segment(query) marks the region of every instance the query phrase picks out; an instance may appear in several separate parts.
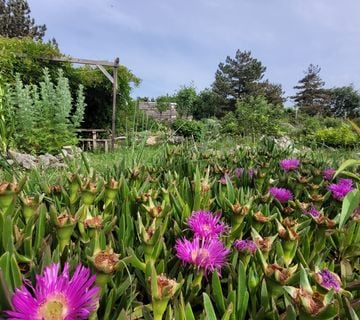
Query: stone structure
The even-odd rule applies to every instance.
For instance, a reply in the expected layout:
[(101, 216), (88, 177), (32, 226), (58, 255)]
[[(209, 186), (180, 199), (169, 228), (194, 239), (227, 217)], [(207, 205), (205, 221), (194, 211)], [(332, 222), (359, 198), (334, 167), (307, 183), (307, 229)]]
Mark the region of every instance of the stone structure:
[(170, 103), (169, 109), (165, 111), (161, 112), (157, 109), (156, 104), (156, 102), (140, 101), (139, 102), (139, 109), (145, 112), (145, 114), (156, 119), (156, 120), (163, 121), (172, 121), (176, 119), (177, 118), (176, 103)]

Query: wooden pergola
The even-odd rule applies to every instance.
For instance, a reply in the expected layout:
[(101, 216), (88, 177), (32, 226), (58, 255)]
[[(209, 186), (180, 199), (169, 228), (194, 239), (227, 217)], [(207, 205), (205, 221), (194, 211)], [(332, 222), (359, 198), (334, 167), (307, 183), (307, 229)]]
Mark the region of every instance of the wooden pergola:
[[(68, 57), (49, 57), (48, 60), (56, 62), (67, 62), (77, 64), (91, 65), (95, 65), (106, 77), (113, 85), (113, 95), (112, 116), (112, 120), (111, 145), (111, 149), (114, 150), (115, 146), (115, 131), (116, 109), (116, 98), (118, 86), (117, 81), (119, 62), (118, 56), (113, 62), (101, 60), (96, 60), (84, 59)], [(111, 75), (105, 68), (105, 66), (112, 67), (113, 69), (113, 74)]]

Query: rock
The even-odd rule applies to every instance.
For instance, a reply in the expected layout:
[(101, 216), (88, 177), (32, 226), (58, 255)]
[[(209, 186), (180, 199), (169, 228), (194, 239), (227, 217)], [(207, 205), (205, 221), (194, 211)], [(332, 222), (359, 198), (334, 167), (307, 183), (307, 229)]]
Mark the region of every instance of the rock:
[(185, 138), (182, 136), (172, 136), (169, 138), (169, 142), (175, 144), (179, 144), (185, 141)]
[(58, 158), (50, 154), (44, 154), (46, 155), (41, 155), (38, 157), (39, 161), (40, 164), (45, 167), (50, 167), (50, 166), (59, 162)]
[(6, 160), (8, 164), (9, 165), (13, 165), (14, 164), (14, 160), (10, 159), (6, 159)]
[(37, 164), (37, 158), (29, 154), (25, 154), (21, 153), (11, 150), (9, 150), (8, 153), (9, 157), (15, 161), (15, 162), (21, 166), (26, 169), (31, 169), (36, 168)]
[(294, 144), (292, 140), (289, 137), (285, 136), (284, 136), (277, 139), (275, 139), (275, 143), (280, 147), (285, 149), (289, 148), (293, 148)]
[(64, 160), (64, 156), (69, 159), (71, 160), (79, 156), (82, 152), (82, 151), (79, 147), (73, 146), (64, 146), (60, 154), (56, 155), (56, 158), (60, 161)]
[(147, 138), (146, 143), (148, 145), (156, 145), (157, 141), (156, 142), (156, 138), (155, 136), (151, 136)]
[(76, 146), (64, 146), (62, 149), (63, 152), (68, 154), (69, 155), (77, 156), (77, 155), (81, 154), (82, 151), (81, 148), (80, 148)]

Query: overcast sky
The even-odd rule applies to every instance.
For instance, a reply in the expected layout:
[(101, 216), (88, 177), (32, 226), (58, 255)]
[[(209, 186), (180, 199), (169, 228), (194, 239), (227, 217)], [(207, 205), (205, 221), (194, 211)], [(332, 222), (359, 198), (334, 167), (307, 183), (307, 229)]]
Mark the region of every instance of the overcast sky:
[(288, 96), (294, 92), (292, 88), (303, 75), (304, 71), (310, 63), (318, 64), (322, 68), (321, 75), (327, 87), (347, 85), (353, 83), (356, 88), (360, 89), (360, 0), (127, 0), (28, 0), (36, 23), (47, 25), (47, 38), (56, 38), (62, 52), (80, 58), (111, 60), (118, 56), (121, 62), (143, 80), (140, 87), (134, 90), (133, 96), (145, 96), (154, 97), (168, 93), (172, 94), (182, 85), (193, 82), (198, 90), (209, 87), (213, 81), (215, 72), (219, 63), (225, 60), (227, 55), (234, 56), (237, 49), (248, 50), (267, 67), (265, 77), (272, 82), (281, 83)]

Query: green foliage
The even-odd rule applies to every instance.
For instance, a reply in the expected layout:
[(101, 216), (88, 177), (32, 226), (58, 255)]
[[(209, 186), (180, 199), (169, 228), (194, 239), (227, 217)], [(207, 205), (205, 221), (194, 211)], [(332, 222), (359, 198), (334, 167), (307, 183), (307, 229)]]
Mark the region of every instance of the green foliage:
[(177, 103), (177, 107), (176, 108), (177, 112), (180, 117), (186, 117), (192, 114), (197, 96), (196, 90), (192, 84), (188, 86), (182, 86), (177, 92), (175, 96), (175, 102)]
[(1, 82), (1, 77), (0, 80), (0, 153), (5, 153), (7, 150), (9, 143), (9, 139), (11, 126), (7, 120), (6, 114), (7, 114), (4, 101), (5, 91), (3, 86)]
[[(60, 65), (45, 59), (47, 57), (60, 55), (59, 50), (49, 43), (43, 43), (40, 41), (35, 41), (29, 38), (25, 38), (21, 39), (13, 38), (0, 37), (0, 74), (4, 83), (14, 83), (15, 81), (16, 74), (19, 74), (24, 84), (35, 84), (41, 82), (44, 67), (48, 68), (52, 78), (56, 76), (58, 67)], [(73, 79), (72, 67), (68, 63), (63, 63), (62, 66), (64, 73), (68, 78)], [(75, 81), (77, 86), (78, 81)]]
[[(337, 168), (345, 154), (337, 153), (323, 158), (319, 152), (310, 151), (298, 157), (301, 165), (295, 170), (286, 172), (279, 165), (280, 160), (291, 157), (290, 151), (277, 147), (272, 139), (264, 139), (252, 147), (242, 145), (235, 149), (233, 144), (226, 150), (203, 149), (203, 144), (186, 143), (182, 145), (172, 146), (162, 144), (157, 147), (124, 148), (115, 153), (91, 155), (102, 158), (103, 171), (94, 170), (84, 155), (82, 164), (75, 159), (70, 168), (55, 173), (33, 172), (17, 182), (8, 183), (1, 181), (0, 204), (0, 318), (10, 308), (14, 290), (24, 282), (36, 285), (36, 275), (42, 273), (45, 267), (53, 262), (68, 263), (71, 274), (79, 263), (89, 267), (101, 289), (98, 308), (89, 319), (153, 319), (204, 320), (213, 319), (230, 320), (253, 319), (357, 319), (357, 305), (360, 294), (358, 266), (360, 245), (360, 230), (358, 206), (360, 200), (358, 179), (353, 179), (354, 189), (342, 200), (333, 199), (329, 192), (327, 182), (322, 175), (322, 170), (330, 166)], [(179, 239), (193, 239), (194, 233), (189, 227), (188, 218), (192, 211), (198, 210), (215, 212), (227, 229), (217, 238), (230, 250), (222, 269), (203, 272), (203, 266), (194, 266), (196, 250), (189, 250), (189, 263), (184, 264), (176, 255), (175, 243)], [(291, 189), (294, 199), (282, 204), (269, 195), (269, 188), (274, 186)], [(234, 242), (241, 239), (253, 240), (257, 249), (253, 252), (249, 250), (236, 250)], [(330, 285), (319, 276), (324, 268), (334, 273)], [(357, 176), (356, 161), (340, 166)], [(311, 207), (318, 210), (318, 215), (311, 216), (308, 212)], [(218, 253), (208, 250), (205, 258), (213, 257)], [(104, 164), (105, 157), (111, 157), (111, 163)], [(200, 249), (197, 256), (203, 258), (204, 251)], [(250, 168), (254, 168), (251, 175), (244, 173)], [(340, 288), (331, 289), (338, 280)], [(203, 231), (209, 231), (209, 225), (203, 225)], [(226, 172), (225, 185), (221, 178)]]
[(160, 123), (158, 122), (141, 110), (138, 109), (137, 102), (133, 100), (129, 100), (131, 101), (124, 107), (119, 108), (118, 113), (118, 118), (122, 120), (118, 124), (118, 128), (119, 132), (123, 133), (131, 139), (132, 134), (138, 132), (152, 130), (150, 131), (155, 131), (160, 127)]
[(331, 97), (329, 105), (329, 110), (334, 116), (343, 117), (348, 117), (353, 118), (360, 115), (360, 94), (351, 84), (350, 86), (340, 87), (331, 89)]
[(237, 118), (233, 112), (228, 112), (221, 120), (222, 128), (222, 132), (224, 133), (231, 134), (235, 134), (239, 133), (238, 123), (238, 119)]
[(283, 127), (281, 122), (284, 112), (282, 107), (272, 105), (268, 103), (264, 97), (259, 96), (257, 97), (251, 97), (245, 101), (238, 101), (236, 111), (235, 113), (229, 113), (222, 119), (223, 129), (224, 132), (245, 135), (259, 136), (264, 134), (269, 135), (276, 136), (282, 133)]
[(176, 134), (181, 135), (185, 137), (192, 137), (196, 140), (200, 140), (203, 136), (204, 130), (204, 128), (201, 122), (188, 120), (184, 119), (176, 119), (172, 124), (172, 129), (175, 130)]
[(219, 120), (215, 118), (208, 118), (206, 119), (202, 119), (201, 122), (203, 126), (204, 134), (204, 135), (207, 139), (211, 139), (211, 140), (219, 137), (222, 130), (222, 126), (220, 120)]
[[(113, 86), (107, 78), (96, 68), (87, 66), (79, 68), (76, 71), (80, 81), (84, 86), (86, 109), (83, 127), (88, 128), (111, 128), (112, 110), (112, 102)], [(140, 79), (135, 76), (130, 70), (123, 66), (119, 66), (118, 71), (118, 83), (116, 128), (124, 133), (126, 121), (131, 121), (131, 116), (134, 116), (135, 108), (130, 94), (133, 85), (136, 86), (140, 83)], [(112, 74), (112, 69), (108, 67), (108, 72)], [(124, 119), (124, 115), (128, 116), (129, 118)]]
[(222, 99), (222, 105), (220, 110), (216, 113), (223, 116), (228, 111), (234, 111), (237, 99), (246, 99), (254, 93), (256, 87), (256, 83), (263, 77), (266, 69), (259, 60), (252, 57), (250, 51), (243, 51), (237, 50), (235, 58), (227, 57), (224, 63), (220, 63), (215, 75), (215, 80), (212, 86), (213, 91)]
[(76, 143), (76, 138), (75, 129), (79, 127), (83, 119), (85, 106), (82, 86), (80, 84), (76, 99), (75, 106), (73, 106), (73, 99), (71, 95), (68, 79), (64, 77), (62, 70), (58, 70), (58, 75), (55, 83), (53, 83), (48, 70), (44, 68), (43, 77), (43, 81), (38, 85), (24, 85), (19, 76), (16, 77), (16, 81), (14, 86), (9, 86), (5, 97), (6, 107), (8, 111), (7, 121), (14, 120), (14, 133), (12, 138), (15, 146), (22, 150), (33, 153), (58, 153), (62, 146)]
[(333, 127), (321, 129), (315, 131), (314, 136), (315, 140), (319, 143), (322, 143), (334, 147), (344, 147), (355, 146), (359, 140), (357, 135), (349, 126), (344, 124), (340, 127), (333, 128)]
[(298, 85), (293, 88), (297, 90), (296, 96), (291, 97), (295, 102), (297, 106), (301, 111), (310, 115), (321, 115), (325, 114), (330, 98), (330, 91), (323, 88), (325, 83), (320, 77), (321, 68), (316, 65), (310, 64), (306, 72), (304, 78), (300, 79)]
[(41, 25), (39, 26), (35, 25), (35, 21), (30, 16), (31, 11), (27, 1), (25, 0), (0, 0), (0, 35), (5, 37), (12, 38), (21, 38), (28, 37), (36, 40), (40, 40), (44, 37), (46, 29), (46, 25)]
[(200, 119), (214, 117), (216, 114), (220, 104), (219, 96), (217, 95), (212, 91), (208, 89), (205, 89), (198, 94), (194, 103), (193, 108), (192, 114), (195, 119), (200, 120)]
[(168, 95), (164, 96), (160, 96), (156, 98), (156, 107), (159, 111), (161, 113), (169, 109), (170, 107), (170, 103), (173, 102), (174, 102), (174, 98)]

